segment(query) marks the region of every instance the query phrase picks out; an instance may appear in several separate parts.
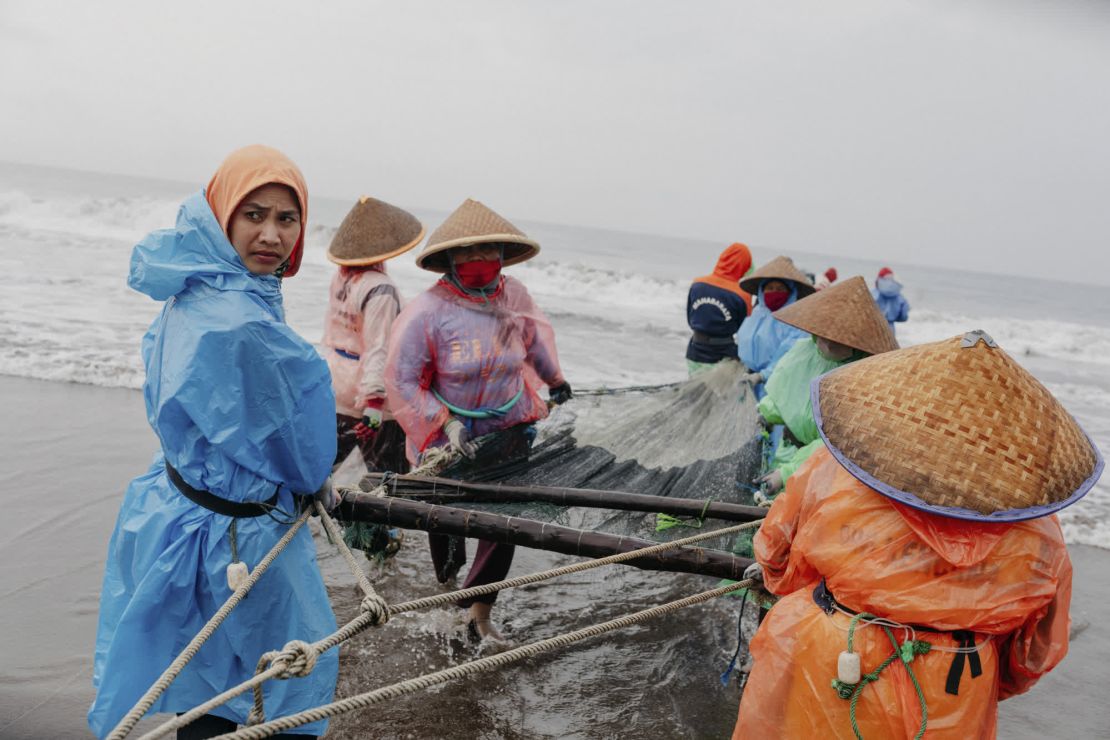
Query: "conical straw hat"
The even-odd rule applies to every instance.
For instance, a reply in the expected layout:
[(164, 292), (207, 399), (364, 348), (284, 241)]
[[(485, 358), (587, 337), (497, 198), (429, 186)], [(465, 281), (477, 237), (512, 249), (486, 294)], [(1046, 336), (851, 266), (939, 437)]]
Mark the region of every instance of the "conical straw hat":
[(486, 243), (505, 244), (503, 265), (507, 266), (525, 261), (535, 256), (540, 250), (539, 244), (528, 237), (507, 220), (477, 201), (468, 198), (430, 236), (427, 244), (417, 259), (417, 265), (424, 269), (436, 272), (445, 272), (449, 269), (445, 252), (454, 247)]
[(862, 276), (855, 276), (796, 302), (773, 313), (774, 318), (813, 334), (854, 348), (873, 355), (897, 349), (899, 345), (885, 318), (877, 306)]
[(414, 248), (424, 236), (424, 227), (413, 215), (397, 207), (363, 195), (344, 219), (332, 240), (327, 253), (328, 259), (337, 264), (347, 266), (366, 266), (379, 263)]
[(980, 330), (953, 338), (872, 357), (841, 367), (814, 380), (811, 387), (815, 421), (830, 451), (854, 476), (878, 492), (913, 507), (954, 518), (993, 521), (1015, 521), (1046, 516), (1078, 500), (1097, 482), (1104, 465), (1099, 451), (1061, 404), (1036, 380)]
[(806, 274), (800, 271), (789, 257), (783, 256), (778, 256), (742, 279), (740, 283), (741, 289), (753, 295), (757, 294), (761, 282), (770, 279), (788, 280), (797, 284), (797, 297), (802, 298), (815, 292), (815, 288)]

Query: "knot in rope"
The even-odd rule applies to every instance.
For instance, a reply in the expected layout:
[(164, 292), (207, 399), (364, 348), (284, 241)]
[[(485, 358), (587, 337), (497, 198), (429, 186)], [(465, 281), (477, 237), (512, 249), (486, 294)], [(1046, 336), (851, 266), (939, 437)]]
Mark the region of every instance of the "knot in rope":
[(283, 680), (291, 678), (299, 678), (309, 675), (315, 667), (318, 655), (317, 650), (309, 643), (298, 640), (294, 640), (287, 643), (281, 651), (272, 651), (264, 655), (263, 659), (268, 661), (271, 667), (279, 667), (283, 671), (276, 677)]
[(381, 596), (376, 593), (372, 593), (365, 596), (361, 603), (360, 608), (362, 612), (370, 614), (374, 618), (372, 622), (373, 626), (381, 626), (388, 622), (390, 618), (390, 612), (388, 604)]

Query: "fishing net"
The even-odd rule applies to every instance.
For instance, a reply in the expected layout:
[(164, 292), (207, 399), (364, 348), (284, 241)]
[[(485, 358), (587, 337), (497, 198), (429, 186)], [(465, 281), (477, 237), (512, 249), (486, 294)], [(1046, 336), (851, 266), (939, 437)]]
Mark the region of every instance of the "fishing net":
[[(743, 377), (741, 363), (725, 362), (683, 383), (649, 389), (589, 391), (556, 408), (532, 429), (516, 428), (484, 437), (477, 462), (464, 461), (441, 473), (443, 477), (478, 482), (597, 489), (745, 504), (753, 503), (751, 482), (760, 472), (762, 447), (756, 401)], [(689, 535), (689, 527), (703, 525), (695, 518), (683, 521), (649, 512), (609, 511), (603, 509), (569, 508), (547, 503), (471, 503), (450, 501), (450, 494), (439, 494), (445, 504), (584, 529), (663, 541)], [(528, 435), (536, 436), (528, 454)], [(419, 494), (404, 494), (419, 500)]]

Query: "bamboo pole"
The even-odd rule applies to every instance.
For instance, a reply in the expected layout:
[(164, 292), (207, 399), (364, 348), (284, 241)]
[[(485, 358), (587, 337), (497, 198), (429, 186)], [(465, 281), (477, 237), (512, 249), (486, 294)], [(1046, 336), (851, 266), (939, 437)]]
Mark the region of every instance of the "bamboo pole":
[[(392, 497), (380, 497), (344, 488), (343, 500), (337, 510), (339, 518), (345, 521), (371, 522), (434, 533), (464, 536), (593, 558), (647, 547), (659, 543), (639, 538), (576, 529), (522, 518), (423, 503)], [(724, 552), (697, 547), (687, 547), (631, 560), (624, 564), (644, 569), (683, 572), (740, 580), (745, 569), (753, 561)]]
[[(678, 497), (661, 496), (595, 489), (583, 489), (540, 486), (519, 486), (466, 482), (446, 478), (389, 475), (389, 494), (404, 497), (419, 496), (420, 500), (436, 504), (466, 502), (542, 502), (571, 507), (586, 507), (663, 513), (678, 516), (686, 516), (744, 522), (763, 518), (766, 514), (766, 508)], [(383, 473), (370, 473), (366, 477), (375, 487), (383, 481)]]

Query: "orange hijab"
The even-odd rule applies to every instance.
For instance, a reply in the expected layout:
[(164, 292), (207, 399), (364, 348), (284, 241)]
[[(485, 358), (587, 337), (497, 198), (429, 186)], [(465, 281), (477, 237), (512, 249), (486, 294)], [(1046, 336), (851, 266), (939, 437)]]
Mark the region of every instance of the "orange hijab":
[(307, 187), (301, 171), (289, 158), (276, 149), (261, 145), (251, 145), (236, 150), (230, 153), (213, 176), (206, 189), (206, 198), (225, 235), (231, 217), (239, 203), (254, 190), (267, 184), (281, 184), (293, 189), (299, 203), (301, 212), (301, 232), (288, 260), (289, 265), (283, 275), (284, 279), (297, 274), (302, 257), (305, 229), (308, 213)]
[(722, 252), (715, 268), (713, 274), (697, 278), (694, 281), (713, 285), (737, 294), (744, 300), (750, 314), (752, 305), (751, 295), (739, 288), (739, 281), (751, 268), (752, 260), (748, 246), (741, 243), (734, 243)]

